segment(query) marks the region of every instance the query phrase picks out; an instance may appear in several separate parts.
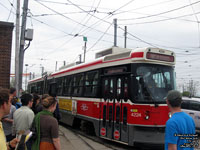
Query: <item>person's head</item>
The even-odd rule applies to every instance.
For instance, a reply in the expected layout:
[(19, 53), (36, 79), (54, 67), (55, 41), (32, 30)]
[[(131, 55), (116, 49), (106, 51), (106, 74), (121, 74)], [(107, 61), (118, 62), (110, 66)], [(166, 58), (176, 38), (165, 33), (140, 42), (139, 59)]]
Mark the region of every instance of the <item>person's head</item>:
[(50, 94), (43, 94), (42, 96), (42, 100), (50, 96), (48, 95)]
[(170, 106), (173, 108), (176, 107), (180, 107), (182, 102), (182, 96), (180, 92), (175, 90), (172, 90), (168, 92), (167, 97), (167, 103), (171, 105)]
[(30, 94), (24, 94), (20, 97), (21, 99), (22, 106), (27, 106), (31, 108), (32, 107), (33, 99), (32, 95)]
[(9, 98), (9, 90), (7, 89), (0, 88), (0, 104), (1, 114), (0, 115), (2, 116), (6, 115), (10, 113), (11, 101)]
[(33, 94), (33, 107), (34, 107), (40, 102), (40, 98), (37, 94)]
[(43, 99), (42, 100), (42, 104), (44, 109), (48, 109), (49, 111), (54, 112), (56, 108), (57, 100), (53, 97), (49, 96)]
[(10, 90), (10, 99), (14, 99), (12, 98), (16, 97), (16, 88), (11, 87)]
[(10, 94), (14, 95), (15, 97), (16, 95), (16, 88), (12, 87), (10, 89)]

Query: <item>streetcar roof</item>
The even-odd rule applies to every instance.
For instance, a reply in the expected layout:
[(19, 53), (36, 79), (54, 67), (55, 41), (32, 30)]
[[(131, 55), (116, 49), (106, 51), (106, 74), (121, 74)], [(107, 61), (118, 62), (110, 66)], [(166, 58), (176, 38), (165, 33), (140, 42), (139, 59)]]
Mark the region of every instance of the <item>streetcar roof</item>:
[[(105, 52), (107, 50), (113, 49), (112, 53), (109, 54), (96, 59), (90, 62), (78, 64), (79, 65), (72, 65), (68, 67), (48, 75), (48, 78), (60, 77), (65, 75), (68, 74), (80, 73), (86, 71), (92, 70), (105, 67), (112, 66), (120, 65), (138, 61), (143, 63), (152, 62), (156, 64), (158, 64), (162, 62), (160, 61), (151, 59), (151, 60), (146, 58), (146, 53), (149, 52), (154, 53), (152, 54), (157, 54), (161, 55), (164, 54), (167, 56), (173, 56), (174, 58), (173, 62), (165, 62), (165, 65), (174, 65), (175, 63), (175, 56), (174, 52), (167, 50), (156, 48), (147, 47), (143, 48), (130, 49), (126, 49), (122, 48), (112, 47), (112, 48), (101, 51), (101, 52)], [(29, 81), (29, 83), (32, 82), (38, 82), (44, 78), (40, 77)], [(101, 54), (99, 51), (98, 55), (99, 54)]]

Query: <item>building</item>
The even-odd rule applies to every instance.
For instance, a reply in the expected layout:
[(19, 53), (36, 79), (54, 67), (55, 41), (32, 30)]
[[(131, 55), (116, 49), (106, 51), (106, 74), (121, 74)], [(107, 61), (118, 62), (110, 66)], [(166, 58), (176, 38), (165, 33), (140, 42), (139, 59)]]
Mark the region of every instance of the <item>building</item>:
[(11, 57), (12, 39), (12, 34), (14, 25), (13, 23), (5, 22), (0, 21), (0, 87), (9, 88), (10, 86), (10, 73)]

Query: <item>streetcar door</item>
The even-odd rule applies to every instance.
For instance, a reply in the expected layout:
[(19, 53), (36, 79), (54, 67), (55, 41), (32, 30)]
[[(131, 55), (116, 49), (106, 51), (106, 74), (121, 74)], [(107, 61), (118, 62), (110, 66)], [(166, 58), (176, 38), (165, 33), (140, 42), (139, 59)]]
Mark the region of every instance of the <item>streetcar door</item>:
[(115, 110), (114, 117), (114, 126), (113, 135), (113, 139), (121, 141), (128, 143), (128, 131), (127, 120), (128, 108), (128, 104), (127, 102), (129, 98), (129, 90), (128, 86), (130, 82), (128, 76), (117, 76), (115, 80), (116, 84), (116, 88), (114, 96), (115, 94), (114, 112)]
[(121, 141), (128, 143), (129, 132), (128, 127), (128, 118), (127, 120), (128, 114), (128, 99), (130, 99), (130, 95), (129, 91), (130, 87), (129, 88), (130, 78), (127, 76), (126, 75), (123, 79), (122, 86), (122, 93), (121, 91), (122, 95), (122, 99), (121, 112), (122, 113), (121, 120), (121, 133), (120, 131), (121, 135)]
[[(122, 140), (126, 142), (128, 142), (127, 124), (127, 107), (126, 107), (122, 109), (122, 104), (124, 97), (125, 94), (127, 94), (123, 91), (127, 90), (128, 87), (126, 85), (128, 84), (124, 82), (126, 81), (126, 77), (122, 76), (113, 76), (109, 77), (105, 77), (103, 80), (103, 94), (102, 121), (100, 131), (100, 135), (108, 138), (121, 141)], [(124, 111), (124, 118), (122, 118), (122, 111)], [(122, 121), (126, 122), (125, 123), (125, 125), (122, 124)], [(121, 133), (123, 128), (124, 129), (123, 131), (123, 136)]]
[(115, 104), (115, 95), (116, 85), (115, 78), (111, 77), (104, 77), (103, 80), (102, 91), (103, 99), (102, 108), (101, 106), (102, 112), (100, 126), (100, 136), (105, 137), (112, 139), (113, 139), (114, 124), (114, 120)]
[(122, 94), (123, 80), (123, 76), (119, 76), (115, 78), (116, 85), (115, 88), (116, 89), (115, 92), (114, 102), (115, 102), (113, 106), (114, 108), (114, 126), (113, 135), (113, 139), (117, 140), (121, 140), (121, 130), (122, 110), (121, 112), (122, 108), (122, 97), (123, 99)]

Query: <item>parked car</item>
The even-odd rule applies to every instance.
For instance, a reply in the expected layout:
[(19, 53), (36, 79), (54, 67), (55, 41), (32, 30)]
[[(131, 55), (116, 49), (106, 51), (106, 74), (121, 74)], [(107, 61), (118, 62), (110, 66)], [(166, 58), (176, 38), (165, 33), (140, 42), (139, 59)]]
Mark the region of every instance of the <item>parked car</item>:
[(199, 133), (200, 129), (200, 98), (195, 98), (183, 97), (182, 100), (183, 98), (182, 106), (181, 104), (182, 111), (187, 113), (188, 114), (193, 118), (195, 123), (196, 129)]

